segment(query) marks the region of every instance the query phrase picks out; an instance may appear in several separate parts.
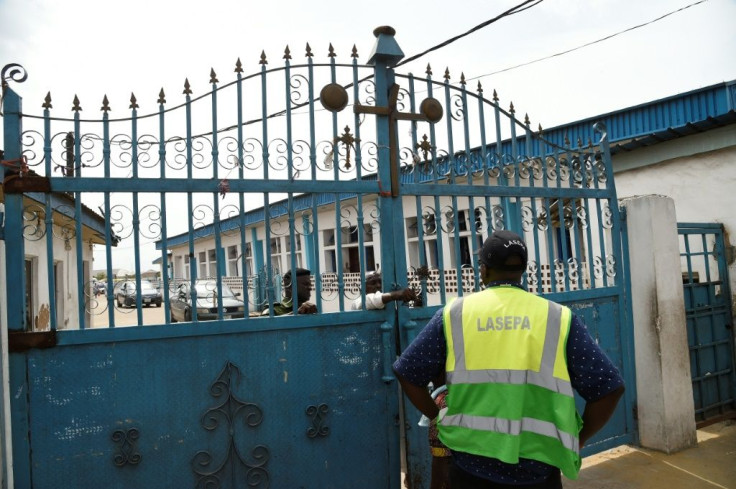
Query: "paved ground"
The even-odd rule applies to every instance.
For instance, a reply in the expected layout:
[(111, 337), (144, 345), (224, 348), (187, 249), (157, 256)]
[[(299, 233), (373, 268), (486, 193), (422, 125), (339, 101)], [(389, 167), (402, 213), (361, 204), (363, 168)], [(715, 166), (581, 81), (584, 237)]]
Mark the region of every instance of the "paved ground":
[(736, 421), (729, 420), (698, 430), (698, 446), (670, 455), (641, 448), (622, 446), (584, 459), (580, 478), (576, 481), (565, 480), (564, 489), (665, 489), (736, 489)]
[[(136, 308), (119, 308), (115, 307), (115, 326), (129, 326), (138, 325), (138, 317)], [(142, 307), (142, 325), (160, 324), (164, 323), (164, 306), (160, 307)], [(107, 305), (104, 303), (98, 303), (96, 307), (91, 311), (92, 323), (93, 328), (107, 327), (109, 324)]]

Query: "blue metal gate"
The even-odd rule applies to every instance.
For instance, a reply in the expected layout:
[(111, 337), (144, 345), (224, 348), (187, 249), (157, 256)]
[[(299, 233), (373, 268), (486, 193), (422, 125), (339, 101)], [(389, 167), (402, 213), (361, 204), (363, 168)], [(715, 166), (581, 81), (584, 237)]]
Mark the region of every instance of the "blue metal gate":
[(687, 330), (696, 420), (700, 424), (716, 421), (725, 416), (733, 417), (736, 413), (736, 376), (734, 368), (734, 346), (730, 286), (724, 242), (723, 224), (707, 223), (678, 223), (683, 277), (684, 296), (687, 321)]
[[(528, 288), (575, 308), (633, 387), (633, 360), (627, 299), (625, 248), (604, 127), (576, 145), (550, 139), (500, 106), (498, 98), (467, 90), (464, 75), (453, 85), (449, 71), (436, 82), (429, 67), (423, 79), (393, 71), (403, 55), (390, 28), (379, 28), (368, 65), (360, 65), (354, 48), (350, 63), (340, 64), (331, 45), (326, 63), (315, 63), (308, 44), (305, 64), (292, 65), (288, 46), (282, 67), (270, 68), (264, 52), (259, 73), (246, 76), (238, 59), (235, 80), (221, 85), (214, 70), (210, 74), (211, 91), (195, 98), (189, 81), (184, 81), (184, 102), (171, 107), (162, 88), (157, 111), (141, 115), (134, 94), (125, 118), (110, 119), (111, 103), (104, 97), (101, 120), (81, 120), (81, 103), (75, 96), (72, 118), (51, 117), (52, 99), (47, 95), (43, 117), (22, 112), (20, 96), (4, 86), (6, 251), (8, 290), (15, 487), (243, 487), (399, 487), (402, 464), (412, 488), (428, 487), (427, 432), (416, 427), (418, 412), (408, 407), (401, 413), (399, 391), (391, 371), (392, 360), (448, 297), (477, 291), (478, 272), (472, 255), (493, 229), (510, 228), (524, 235), (530, 247)], [(152, 323), (148, 296), (133, 292), (133, 309), (124, 307), (114, 275), (125, 252), (133, 265), (127, 290), (142, 291), (148, 246), (161, 266), (162, 310)], [(285, 271), (309, 268), (317, 315), (276, 315), (274, 306), (288, 290), (297, 295), (296, 281), (281, 283)], [(365, 276), (379, 269), (387, 288), (415, 287), (421, 301), (364, 312)], [(632, 388), (607, 427), (586, 448), (586, 454), (635, 440)], [(188, 316), (174, 324), (176, 302), (190, 300), (179, 293), (207, 280), (212, 286), (201, 298), (192, 297)], [(105, 296), (91, 293), (95, 253), (102, 266)], [(23, 81), (23, 69), (13, 66), (3, 71), (3, 80)], [(232, 287), (244, 301), (241, 307), (224, 305)], [(406, 441), (405, 463), (400, 463), (401, 436)]]

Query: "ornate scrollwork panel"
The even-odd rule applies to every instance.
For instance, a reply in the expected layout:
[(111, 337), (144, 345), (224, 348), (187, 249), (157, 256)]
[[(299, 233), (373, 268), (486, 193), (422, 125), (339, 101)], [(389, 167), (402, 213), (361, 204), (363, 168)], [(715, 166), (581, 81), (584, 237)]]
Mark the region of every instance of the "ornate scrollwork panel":
[(115, 430), (111, 437), (112, 441), (116, 444), (116, 451), (113, 457), (113, 462), (116, 466), (121, 467), (128, 465), (137, 465), (142, 461), (142, 456), (137, 451), (137, 444), (140, 434), (138, 428), (130, 428), (125, 430), (121, 429)]
[(44, 207), (38, 204), (32, 204), (24, 207), (22, 216), (23, 218), (23, 235), (26, 240), (31, 241), (37, 241), (46, 236), (47, 229), (46, 228), (46, 211)]
[(204, 430), (213, 431), (219, 427), (221, 420), (225, 423), (226, 442), (224, 452), (219, 459), (220, 463), (215, 463), (213, 455), (207, 451), (198, 451), (192, 460), (192, 468), (195, 475), (197, 488), (217, 489), (221, 487), (222, 476), (236, 474), (238, 469), (244, 471), (245, 477), (242, 485), (249, 487), (269, 487), (269, 475), (266, 467), (270, 459), (269, 449), (262, 445), (255, 445), (245, 457), (238, 448), (235, 439), (240, 434), (237, 427), (242, 425), (237, 420), (242, 418), (246, 427), (254, 428), (262, 423), (264, 413), (256, 403), (243, 401), (235, 395), (235, 388), (240, 380), (240, 371), (237, 366), (228, 361), (209, 390), (212, 397), (218, 400), (218, 404), (208, 409), (200, 419)]
[(325, 425), (325, 419), (329, 411), (328, 405), (323, 403), (318, 405), (311, 405), (306, 408), (306, 415), (310, 417), (312, 424), (306, 431), (307, 437), (311, 438), (326, 437), (329, 433), (329, 427)]

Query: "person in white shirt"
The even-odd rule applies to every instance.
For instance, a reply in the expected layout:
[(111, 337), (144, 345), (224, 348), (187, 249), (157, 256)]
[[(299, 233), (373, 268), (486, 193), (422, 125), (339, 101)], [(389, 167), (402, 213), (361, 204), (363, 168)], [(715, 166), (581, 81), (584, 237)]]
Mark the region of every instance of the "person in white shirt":
[[(366, 293), (365, 298), (365, 306), (366, 310), (383, 309), (386, 303), (393, 301), (401, 301), (405, 302), (416, 301), (417, 297), (415, 291), (408, 287), (404, 289), (396, 290), (385, 293), (382, 292), (382, 279), (380, 273), (374, 272), (366, 277), (365, 289)], [(352, 303), (352, 310), (362, 310), (362, 298), (358, 297)]]

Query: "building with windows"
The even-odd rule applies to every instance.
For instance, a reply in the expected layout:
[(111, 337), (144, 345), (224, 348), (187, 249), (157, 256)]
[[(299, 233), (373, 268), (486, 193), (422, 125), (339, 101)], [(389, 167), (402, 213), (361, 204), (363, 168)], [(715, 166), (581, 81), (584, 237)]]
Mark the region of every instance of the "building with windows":
[[(23, 198), (25, 230), (24, 234), (25, 264), (24, 273), (26, 329), (30, 331), (49, 331), (51, 324), (50, 295), (55, 297), (55, 319), (57, 330), (77, 326), (80, 322), (79, 293), (83, 294), (84, 312), (86, 324), (90, 324), (90, 298), (94, 296), (92, 291), (93, 247), (97, 244), (104, 244), (105, 219), (85, 205), (81, 206), (83, 215), (80, 238), (75, 221), (75, 200), (65, 193), (47, 193), (52, 216), (47, 220), (46, 194), (29, 192)], [(0, 279), (8, 285), (5, 260), (0, 260)], [(4, 293), (0, 298), (0, 310), (7, 311), (6, 297)], [(0, 256), (5, 256), (5, 241), (0, 239)], [(4, 201), (4, 196), (0, 190), (0, 201)], [(112, 245), (117, 245), (114, 239)]]
[[(234, 289), (248, 289), (248, 297), (254, 309), (264, 302), (263, 281), (268, 269), (274, 278), (295, 266), (317, 271), (324, 311), (337, 310), (335, 296), (342, 286), (346, 301), (360, 293), (360, 275), (381, 268), (380, 235), (397, 224), (382, 222), (378, 200), (348, 194), (318, 195), (303, 194), (198, 229), (191, 237), (186, 233), (168, 238), (174, 279), (191, 279), (194, 259), (198, 277), (215, 277), (218, 269)], [(582, 150), (596, 138), (593, 125), (601, 121), (607, 129), (619, 198), (645, 194), (663, 194), (675, 199), (678, 221), (722, 223), (728, 236), (736, 230), (736, 219), (731, 211), (736, 203), (733, 192), (736, 172), (736, 82), (723, 83), (544, 130), (545, 139), (562, 145), (574, 140)], [(469, 291), (474, 287), (473, 255), (492, 228), (503, 224), (526, 236), (537, 268), (528, 274), (530, 289), (548, 292), (586, 288), (591, 280), (605, 280), (607, 235), (589, 232), (599, 227), (605, 229), (610, 209), (600, 208), (600, 202), (583, 199), (548, 200), (489, 198), (405, 196), (402, 223), (406, 242), (395, 244), (405, 249), (408, 281), (416, 284), (419, 277), (428, 279), (429, 289), (442, 287), (448, 295), (456, 294), (459, 286)], [(583, 161), (572, 155), (560, 156), (571, 186), (605, 186), (605, 175), (595, 158)], [(494, 175), (451, 175), (447, 178), (474, 178), (473, 185), (493, 184), (515, 176), (501, 171)], [(548, 170), (544, 161), (524, 161), (519, 172), (541, 179)], [(494, 145), (456, 154), (454, 158), (472, 160), (496, 152)], [(413, 168), (402, 167), (402, 182), (422, 181), (421, 164)], [(728, 242), (731, 290), (735, 290), (734, 246)], [(438, 294), (428, 294), (428, 304), (440, 303)], [(220, 229), (220, 248), (216, 247), (215, 228)], [(516, 143), (524, 148), (524, 135)]]

